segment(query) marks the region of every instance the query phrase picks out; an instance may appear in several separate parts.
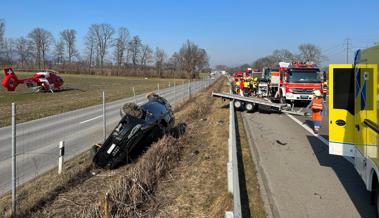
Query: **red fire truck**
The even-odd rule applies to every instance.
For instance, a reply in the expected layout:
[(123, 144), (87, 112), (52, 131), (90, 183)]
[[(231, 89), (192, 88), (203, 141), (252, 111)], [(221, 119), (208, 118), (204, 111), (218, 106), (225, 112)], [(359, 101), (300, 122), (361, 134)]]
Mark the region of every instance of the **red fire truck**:
[(273, 74), (271, 76), (271, 92), (274, 98), (275, 99), (280, 101), (280, 103), (286, 103), (288, 102), (292, 104), (296, 101), (309, 101), (312, 99), (313, 91), (317, 89), (323, 93), (321, 75), (319, 68), (315, 64), (311, 63), (297, 62), (288, 63), (284, 62), (279, 62), (279, 73)]

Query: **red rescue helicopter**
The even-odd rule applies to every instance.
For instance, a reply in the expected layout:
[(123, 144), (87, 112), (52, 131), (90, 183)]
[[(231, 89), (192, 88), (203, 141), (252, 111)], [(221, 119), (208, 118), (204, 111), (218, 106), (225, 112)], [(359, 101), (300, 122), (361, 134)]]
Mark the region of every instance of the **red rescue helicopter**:
[(3, 81), (2, 82), (2, 86), (6, 88), (7, 88), (8, 91), (14, 91), (18, 85), (19, 84), (26, 84), (28, 88), (32, 88), (33, 92), (41, 92), (39, 91), (51, 92), (53, 93), (54, 91), (61, 90), (61, 88), (64, 82), (64, 80), (53, 71), (49, 70), (42, 72), (35, 73), (32, 77), (22, 79), (18, 79), (12, 68), (4, 68), (5, 77)]

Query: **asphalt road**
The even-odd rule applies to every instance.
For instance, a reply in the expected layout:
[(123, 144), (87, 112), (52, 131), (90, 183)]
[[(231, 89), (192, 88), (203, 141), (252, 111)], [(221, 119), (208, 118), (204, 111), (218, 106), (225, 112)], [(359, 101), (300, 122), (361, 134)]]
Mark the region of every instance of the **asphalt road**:
[[(273, 217), (289, 217), (294, 218), (301, 217), (327, 217), (336, 218), (357, 217), (372, 218), (376, 217), (375, 208), (370, 201), (370, 193), (366, 190), (363, 182), (351, 163), (345, 158), (328, 154), (328, 146), (312, 133), (307, 126), (311, 128), (311, 122), (305, 118), (296, 116), (290, 117), (284, 114), (250, 113), (243, 112), (244, 123), (250, 142), (251, 150), (257, 166), (258, 174), (264, 185), (263, 190), (268, 199), (270, 211)], [(328, 140), (327, 111), (322, 124), (320, 137)]]
[[(57, 166), (59, 150), (58, 147), (60, 141), (65, 141), (65, 158), (66, 160), (90, 148), (93, 144), (98, 143), (103, 141), (102, 105), (97, 105), (56, 115), (23, 123), (17, 125), (17, 185), (22, 184), (40, 174)], [(0, 128), (0, 194), (10, 190), (11, 188), (11, 127)], [(120, 119), (119, 110), (124, 103), (134, 101), (133, 97), (123, 99), (106, 104), (106, 124), (107, 133), (110, 133)], [(187, 84), (177, 85), (174, 92), (174, 87), (167, 88), (160, 91), (160, 94), (168, 100), (172, 104), (178, 101), (188, 99), (188, 82)], [(203, 88), (212, 81), (196, 81), (191, 83), (191, 93), (195, 93)], [(146, 93), (136, 96), (137, 103), (141, 104), (146, 101)]]

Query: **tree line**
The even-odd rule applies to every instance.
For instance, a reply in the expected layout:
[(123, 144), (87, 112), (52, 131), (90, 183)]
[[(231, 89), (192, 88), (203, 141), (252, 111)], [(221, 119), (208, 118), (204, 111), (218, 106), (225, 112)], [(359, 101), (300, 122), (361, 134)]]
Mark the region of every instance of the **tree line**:
[(198, 77), (200, 72), (209, 70), (209, 58), (206, 50), (200, 47), (195, 43), (189, 40), (183, 43), (179, 51), (174, 52), (170, 57), (163, 48), (156, 47), (155, 49), (141, 40), (140, 36), (136, 35), (132, 36), (126, 27), (121, 27), (116, 30), (111, 24), (102, 23), (100, 24), (93, 24), (89, 27), (84, 39), (84, 48), (80, 52), (77, 47), (77, 31), (73, 29), (65, 29), (59, 33), (58, 37), (54, 38), (53, 34), (47, 30), (39, 27), (35, 28), (26, 35), (15, 39), (5, 37), (5, 33), (6, 27), (4, 19), (0, 19), (0, 65), (4, 67), (7, 66), (14, 66), (21, 70), (35, 68), (41, 69), (50, 68), (61, 72), (68, 73), (99, 75), (136, 76), (177, 77), (181, 77), (194, 78)]
[(251, 64), (245, 64), (235, 67), (228, 67), (224, 65), (217, 65), (215, 69), (222, 70), (227, 70), (231, 72), (244, 71), (248, 68), (252, 68), (259, 71), (263, 69), (263, 67), (277, 68), (279, 62), (287, 62), (300, 61), (304, 62), (308, 61), (313, 62), (318, 65), (322, 63), (323, 61), (327, 61), (327, 57), (322, 54), (321, 50), (318, 46), (309, 43), (305, 43), (298, 46), (298, 53), (293, 53), (286, 49), (277, 49), (273, 51), (271, 55), (268, 55), (257, 59)]

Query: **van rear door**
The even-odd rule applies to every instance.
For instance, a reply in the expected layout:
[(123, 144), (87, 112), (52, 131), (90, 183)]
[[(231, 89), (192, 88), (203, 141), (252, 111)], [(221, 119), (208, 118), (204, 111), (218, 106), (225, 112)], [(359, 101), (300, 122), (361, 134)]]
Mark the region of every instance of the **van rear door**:
[(355, 97), (354, 88), (354, 70), (352, 64), (331, 64), (329, 67), (329, 74), (328, 72), (329, 80), (329, 154), (353, 157), (355, 149), (354, 144), (354, 130), (355, 126), (354, 109), (355, 102), (354, 95)]

